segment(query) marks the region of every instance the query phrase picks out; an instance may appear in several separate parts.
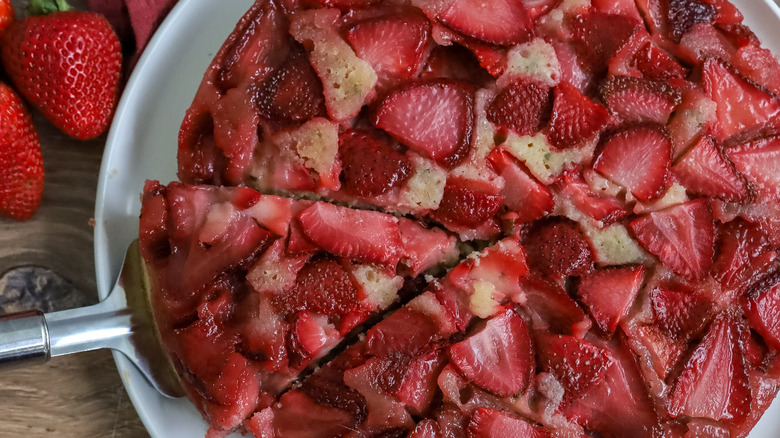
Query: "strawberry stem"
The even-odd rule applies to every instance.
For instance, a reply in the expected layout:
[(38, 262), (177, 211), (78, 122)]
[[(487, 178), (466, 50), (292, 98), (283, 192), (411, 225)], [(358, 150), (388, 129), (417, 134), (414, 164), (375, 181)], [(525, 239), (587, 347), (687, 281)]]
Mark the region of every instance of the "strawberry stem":
[(68, 4), (66, 0), (30, 0), (28, 10), (31, 15), (45, 15), (57, 12), (67, 11), (71, 9), (70, 5)]

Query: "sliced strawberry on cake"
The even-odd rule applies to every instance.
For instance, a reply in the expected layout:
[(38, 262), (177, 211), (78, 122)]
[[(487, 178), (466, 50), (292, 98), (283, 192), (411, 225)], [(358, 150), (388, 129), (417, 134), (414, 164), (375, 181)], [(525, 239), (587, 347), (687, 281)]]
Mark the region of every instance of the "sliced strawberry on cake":
[(653, 122), (663, 124), (667, 123), (671, 114), (680, 102), (680, 92), (664, 81), (656, 81), (643, 78), (636, 78), (629, 76), (612, 76), (602, 83), (600, 91), (603, 99), (611, 114), (623, 122)]
[(429, 50), (430, 23), (423, 15), (413, 10), (367, 18), (350, 24), (346, 32), (348, 40), (358, 57), (370, 63), (378, 77), (376, 86), (378, 90), (387, 90), (400, 80), (414, 78), (420, 73)]
[(727, 155), (738, 170), (751, 182), (757, 193), (759, 200), (771, 202), (780, 201), (780, 136), (775, 136), (746, 143), (727, 149)]
[(525, 419), (516, 417), (506, 412), (490, 408), (480, 408), (470, 417), (468, 428), (469, 436), (476, 438), (506, 438), (517, 437), (542, 438), (548, 436), (544, 430)]
[(680, 158), (672, 168), (672, 172), (681, 184), (686, 187), (688, 192), (697, 195), (716, 197), (729, 201), (739, 202), (749, 199), (751, 192), (750, 188), (744, 176), (738, 172), (734, 165), (727, 157), (723, 149), (712, 136), (703, 136), (696, 145)]
[(713, 266), (712, 273), (713, 277), (718, 280), (725, 289), (734, 289), (741, 293), (766, 271), (778, 257), (778, 252), (772, 245), (769, 238), (759, 227), (739, 218), (729, 222), (719, 229), (719, 250)]
[[(311, 362), (337, 345), (345, 334), (377, 312), (394, 303), (405, 280), (399, 273), (418, 272), (441, 263), (455, 248), (454, 238), (442, 238), (441, 231), (426, 229), (411, 221), (372, 211), (353, 210), (320, 202), (314, 203), (263, 195), (247, 188), (223, 188), (147, 182), (141, 216), (141, 250), (150, 272), (155, 315), (164, 339), (192, 399), (217, 431), (234, 429), (255, 410), (269, 406), (275, 396)], [(290, 252), (288, 238), (292, 223), (297, 225), (311, 244), (306, 251)], [(421, 251), (409, 235), (426, 242), (436, 241), (441, 243)]]
[(773, 119), (780, 114), (780, 98), (772, 93), (746, 79), (725, 62), (715, 58), (711, 58), (704, 62), (703, 71), (703, 81), (707, 94), (717, 105), (717, 118), (719, 123), (717, 133), (717, 137), (722, 140), (745, 129), (755, 127)]
[(644, 280), (645, 269), (642, 265), (633, 267), (615, 267), (595, 270), (581, 278), (577, 290), (577, 295), (583, 303), (601, 330), (609, 335), (613, 334), (621, 319), (627, 314), (630, 307), (634, 302)]
[[(499, 0), (487, 3), (471, 0), (456, 0), (447, 2), (416, 0), (412, 2), (422, 8), (431, 18), (439, 21), (463, 34), (489, 43), (501, 45), (509, 45), (523, 42), (528, 39), (532, 31), (532, 24), (528, 15), (524, 2), (509, 0)], [(495, 17), (504, 17), (500, 20), (496, 20)]]
[(575, 87), (563, 81), (555, 89), (552, 113), (549, 130), (547, 137), (552, 145), (559, 149), (565, 149), (578, 146), (596, 135), (606, 126), (608, 118), (607, 112), (603, 106), (591, 100), (578, 91)]
[(439, 80), (418, 84), (413, 84), (396, 90), (380, 102), (372, 121), (377, 127), (386, 131), (407, 146), (423, 155), (451, 167), (459, 163), (468, 155), (473, 127), (473, 89), (470, 85), (450, 80)]
[(740, 318), (726, 313), (718, 316), (675, 380), (673, 392), (669, 396), (668, 408), (671, 416), (685, 415), (690, 417), (724, 421), (728, 423), (737, 423), (743, 421), (749, 413), (752, 397), (744, 357), (741, 332), (747, 328)]
[(711, 207), (707, 199), (698, 199), (648, 214), (631, 222), (630, 226), (635, 236), (647, 250), (657, 256), (663, 265), (675, 272), (685, 277), (693, 280), (700, 279), (708, 273), (713, 262), (714, 248), (714, 225)]
[(595, 170), (613, 181), (625, 187), (638, 199), (642, 201), (649, 201), (656, 198), (666, 189), (671, 155), (671, 141), (666, 130), (663, 126), (654, 124), (645, 124), (626, 127), (612, 134), (603, 144), (602, 149), (593, 166)]
[(752, 328), (761, 334), (763, 338), (769, 347), (774, 350), (780, 350), (780, 317), (778, 317), (778, 310), (780, 310), (780, 271), (776, 270), (760, 280), (748, 289), (744, 305), (747, 318)]
[(524, 135), (532, 134), (539, 131), (543, 127), (550, 115), (552, 104), (550, 89), (545, 85), (523, 80), (516, 80), (501, 91), (490, 104), (487, 111), (487, 118), (491, 123), (514, 130), (517, 134)]

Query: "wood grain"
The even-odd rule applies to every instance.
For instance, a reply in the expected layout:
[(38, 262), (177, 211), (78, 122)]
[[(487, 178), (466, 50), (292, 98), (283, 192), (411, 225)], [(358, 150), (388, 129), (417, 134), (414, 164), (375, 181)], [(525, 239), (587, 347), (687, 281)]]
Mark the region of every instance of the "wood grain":
[[(106, 136), (86, 142), (70, 139), (55, 128), (38, 113), (33, 111), (43, 150), (45, 173), (44, 195), (38, 213), (30, 221), (20, 222), (0, 218), (0, 313), (34, 307), (47, 311), (91, 304), (97, 302), (93, 248), (93, 231), (90, 221), (94, 213), (97, 180)], [(116, 438), (140, 438), (149, 436), (129, 400), (109, 351), (97, 351), (55, 358), (45, 365), (8, 371), (0, 375), (0, 438), (55, 436), (65, 438), (111, 437)], [(11, 0), (19, 16), (26, 6), (26, 1)], [(71, 6), (85, 10), (85, 1), (70, 0)], [(34, 270), (16, 267), (41, 267)]]

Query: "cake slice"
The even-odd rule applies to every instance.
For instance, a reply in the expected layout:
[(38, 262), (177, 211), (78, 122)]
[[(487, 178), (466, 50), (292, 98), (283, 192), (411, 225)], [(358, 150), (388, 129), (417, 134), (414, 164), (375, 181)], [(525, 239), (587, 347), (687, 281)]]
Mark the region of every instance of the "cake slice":
[[(419, 418), (433, 416), (439, 408), (437, 381), (450, 360), (448, 350), (454, 339), (463, 336), (470, 325), (482, 317), (489, 318), (494, 315), (496, 327), (490, 321), (482, 336), (494, 333), (499, 338), (478, 340), (488, 351), (493, 341), (511, 344), (512, 352), (525, 355), (525, 360), (508, 355), (491, 357), (492, 363), (475, 363), (483, 359), (463, 351), (461, 365), (490, 387), (510, 392), (523, 390), (529, 385), (532, 374), (531, 341), (523, 320), (500, 303), (521, 302), (526, 299), (519, 283), (528, 273), (524, 251), (516, 237), (506, 239), (464, 261), (440, 280), (429, 285), (426, 291), (369, 329), (364, 338), (308, 378), (301, 386), (282, 395), (278, 404), (253, 416), (250, 427), (257, 437), (260, 430), (272, 430), (276, 437), (301, 436), (323, 437), (340, 435), (343, 430), (351, 430), (354, 435), (410, 432)], [(524, 330), (526, 332), (502, 334), (507, 328)]]
[[(587, 431), (605, 436), (655, 436), (663, 430), (632, 356), (622, 338), (609, 341), (588, 332), (582, 321), (588, 319), (580, 310), (579, 319), (565, 313), (566, 304), (544, 313), (533, 295), (539, 294), (538, 277), (528, 270), (525, 251), (516, 237), (506, 239), (469, 258), (409, 303), (368, 330), (364, 338), (315, 373), (303, 385), (284, 394), (277, 405), (255, 414), (249, 425), (256, 436), (263, 436), (261, 430), (273, 431), (275, 437), (309, 436), (313, 437), (381, 435), (404, 436), (457, 436), (465, 432), (474, 437), (511, 436), (522, 431), (524, 437), (579, 436)], [(343, 436), (341, 430), (352, 431)]]
[(149, 271), (153, 309), (163, 340), (183, 380), (188, 395), (204, 415), (214, 432), (234, 430), (254, 411), (271, 405), (277, 395), (311, 363), (338, 345), (346, 334), (397, 301), (404, 287), (414, 293), (414, 278), (424, 272), (430, 272), (456, 255), (455, 238), (438, 229), (430, 229), (408, 219), (400, 219), (377, 212), (352, 210), (323, 203), (299, 201), (262, 194), (247, 188), (223, 188), (172, 183), (168, 187), (151, 180), (145, 186), (141, 216), (140, 247)]

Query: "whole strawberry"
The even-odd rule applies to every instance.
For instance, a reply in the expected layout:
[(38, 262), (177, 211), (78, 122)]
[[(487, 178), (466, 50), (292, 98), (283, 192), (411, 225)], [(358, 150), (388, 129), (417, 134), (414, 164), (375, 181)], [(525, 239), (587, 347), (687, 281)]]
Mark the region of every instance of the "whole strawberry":
[(37, 211), (42, 194), (44, 182), (44, 172), (39, 139), (30, 115), (21, 99), (9, 86), (0, 81), (0, 142), (0, 215), (10, 217), (17, 220), (28, 219)]
[(106, 19), (102, 16), (91, 12), (71, 11), (63, 0), (31, 0), (30, 7), (32, 13), (43, 13), (54, 11), (45, 15), (34, 15), (10, 24), (1, 37), (2, 60), (6, 71), (20, 92), (56, 126), (70, 136), (84, 140), (96, 137), (105, 131), (114, 109), (121, 69), (121, 50), (118, 38)]
[(8, 26), (8, 24), (15, 20), (15, 14), (13, 6), (10, 0), (0, 0), (0, 34), (2, 34), (4, 28)]

